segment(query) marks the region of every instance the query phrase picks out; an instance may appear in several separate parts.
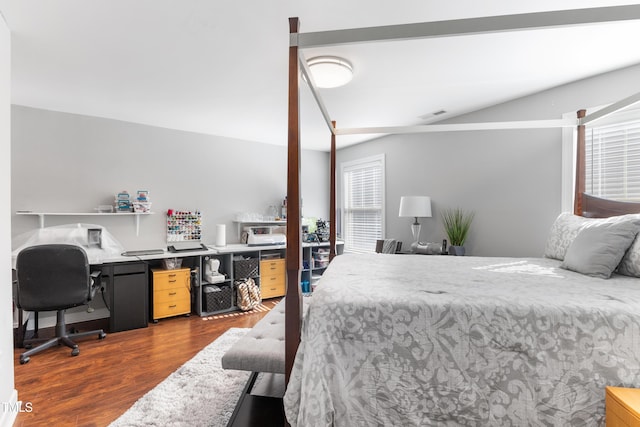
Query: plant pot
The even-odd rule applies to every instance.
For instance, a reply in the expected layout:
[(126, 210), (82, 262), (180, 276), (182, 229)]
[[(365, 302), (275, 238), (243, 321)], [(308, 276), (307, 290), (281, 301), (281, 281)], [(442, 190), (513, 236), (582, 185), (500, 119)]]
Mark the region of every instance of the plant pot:
[(449, 255), (464, 256), (465, 254), (465, 250), (464, 246), (449, 246), (448, 253)]

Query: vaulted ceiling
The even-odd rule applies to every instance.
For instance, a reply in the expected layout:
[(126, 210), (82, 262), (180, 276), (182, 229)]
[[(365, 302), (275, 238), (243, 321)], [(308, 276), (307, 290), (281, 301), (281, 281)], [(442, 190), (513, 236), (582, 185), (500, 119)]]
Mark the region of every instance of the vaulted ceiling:
[[(311, 2), (296, 0), (251, 1), (173, 0), (1, 0), (0, 9), (12, 32), (12, 100), (14, 104), (140, 123), (150, 125), (282, 145), (287, 141), (288, 17), (300, 17), (301, 32), (307, 32), (558, 10), (633, 4), (629, 2), (597, 0), (541, 0), (534, 2), (456, 0), (447, 2), (427, 0), (364, 0)], [(361, 127), (422, 124), (459, 115), (586, 77), (640, 63), (640, 20), (573, 27), (461, 36), (410, 41), (347, 45), (310, 49), (303, 53), (307, 58), (321, 54), (345, 56), (354, 66), (354, 79), (342, 88), (319, 90), (332, 117), (343, 127)], [(329, 132), (308, 89), (301, 84), (302, 148), (328, 150)], [(371, 136), (339, 137), (338, 147), (358, 142)], [(447, 113), (437, 116), (431, 114), (442, 109)]]

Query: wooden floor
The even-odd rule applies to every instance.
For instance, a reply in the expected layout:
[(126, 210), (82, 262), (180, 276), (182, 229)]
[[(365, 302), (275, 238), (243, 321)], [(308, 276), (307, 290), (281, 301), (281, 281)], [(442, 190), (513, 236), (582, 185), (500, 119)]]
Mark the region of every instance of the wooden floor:
[[(197, 353), (231, 327), (250, 328), (267, 313), (262, 312), (218, 319), (206, 320), (195, 315), (164, 319), (145, 328), (110, 334), (103, 340), (88, 338), (78, 340), (80, 355), (71, 358), (69, 348), (57, 347), (32, 356), (29, 363), (20, 366), (19, 356), (24, 349), (14, 349), (15, 371), (15, 384), (23, 409), (18, 415), (14, 427), (40, 426), (106, 426), (126, 411), (133, 403)], [(264, 304), (271, 308), (276, 301), (269, 300)], [(31, 412), (24, 411), (31, 406)]]

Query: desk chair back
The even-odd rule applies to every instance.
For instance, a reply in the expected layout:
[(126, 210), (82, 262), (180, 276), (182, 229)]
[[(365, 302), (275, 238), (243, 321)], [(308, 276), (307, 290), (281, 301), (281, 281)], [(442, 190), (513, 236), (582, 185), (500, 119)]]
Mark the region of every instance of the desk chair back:
[(37, 316), (39, 311), (56, 311), (55, 338), (48, 339), (33, 348), (34, 343), (44, 341), (39, 338), (24, 340), (23, 344), (28, 350), (20, 355), (20, 364), (28, 363), (32, 355), (62, 344), (72, 349), (71, 356), (79, 355), (79, 347), (72, 339), (97, 334), (99, 340), (107, 336), (102, 329), (83, 332), (67, 332), (65, 317), (65, 309), (89, 303), (96, 289), (100, 285), (99, 274), (91, 275), (86, 253), (80, 246), (61, 244), (51, 244), (28, 247), (19, 252), (16, 262), (17, 282), (17, 304), (21, 309), (35, 312), (34, 327), (34, 334), (37, 338), (38, 326)]
[(92, 298), (92, 281), (86, 252), (79, 246), (64, 244), (47, 244), (36, 246), (28, 247), (19, 252), (16, 263), (17, 283), (17, 303), (20, 308), (29, 311), (57, 311), (85, 304)]

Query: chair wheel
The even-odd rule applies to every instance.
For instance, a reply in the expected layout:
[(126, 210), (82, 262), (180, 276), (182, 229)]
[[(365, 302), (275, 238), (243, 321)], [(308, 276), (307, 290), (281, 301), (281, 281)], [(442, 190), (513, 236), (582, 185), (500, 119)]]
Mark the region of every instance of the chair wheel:
[(76, 348), (73, 348), (71, 352), (71, 356), (75, 356), (79, 355), (80, 351), (78, 347), (74, 347)]
[(33, 347), (32, 344), (26, 344), (25, 343), (24, 348), (28, 350), (32, 348)]
[(24, 364), (28, 363), (30, 361), (30, 357), (26, 356), (21, 356), (20, 359), (20, 363), (21, 365)]
[(99, 332), (98, 339), (100, 340), (104, 339), (106, 337), (106, 333), (102, 332), (100, 334)]

